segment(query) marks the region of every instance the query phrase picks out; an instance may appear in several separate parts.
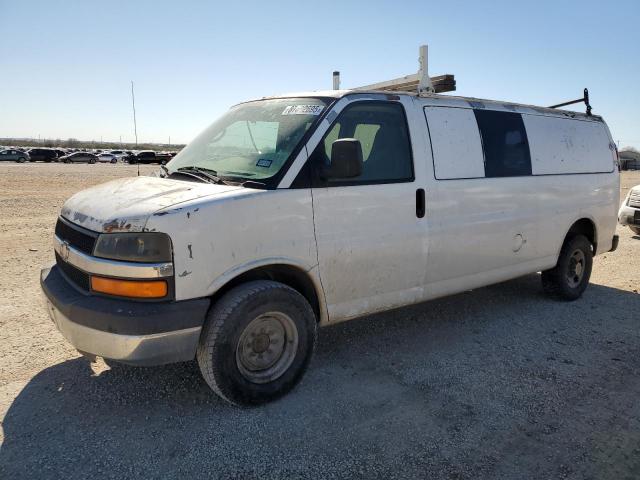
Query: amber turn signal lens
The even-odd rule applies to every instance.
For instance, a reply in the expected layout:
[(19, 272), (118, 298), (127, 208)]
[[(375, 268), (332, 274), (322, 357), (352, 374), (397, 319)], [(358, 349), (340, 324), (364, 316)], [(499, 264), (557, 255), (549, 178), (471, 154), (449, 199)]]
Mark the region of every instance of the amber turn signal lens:
[(91, 286), (93, 291), (112, 295), (136, 298), (161, 298), (166, 296), (168, 291), (167, 283), (165, 280), (139, 281), (124, 280), (100, 277), (93, 276), (91, 279)]

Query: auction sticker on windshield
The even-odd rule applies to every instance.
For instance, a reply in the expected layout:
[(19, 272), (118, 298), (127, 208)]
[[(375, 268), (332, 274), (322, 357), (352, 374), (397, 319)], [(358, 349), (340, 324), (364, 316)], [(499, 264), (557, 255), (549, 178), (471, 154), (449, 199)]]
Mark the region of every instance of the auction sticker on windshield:
[(321, 105), (292, 105), (286, 107), (282, 113), (282, 115), (319, 115), (325, 107)]

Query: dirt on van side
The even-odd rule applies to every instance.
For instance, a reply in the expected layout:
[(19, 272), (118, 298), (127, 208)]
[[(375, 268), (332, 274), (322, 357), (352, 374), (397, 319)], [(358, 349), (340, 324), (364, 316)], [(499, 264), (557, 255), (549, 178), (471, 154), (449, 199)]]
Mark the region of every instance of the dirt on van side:
[[(213, 478), (377, 478), (484, 479), (505, 478), (640, 479), (640, 237), (619, 226), (619, 250), (596, 257), (591, 284), (582, 299), (568, 304), (544, 297), (536, 275), (322, 329), (315, 359), (301, 385), (284, 399), (260, 408), (236, 409), (217, 399), (208, 389), (193, 363), (142, 369), (88, 362), (66, 343), (46, 315), (39, 288), (39, 268), (53, 262), (52, 237), (56, 217), (64, 200), (80, 189), (118, 177), (136, 175), (136, 165), (0, 164), (0, 442), (0, 478), (190, 478), (200, 474)], [(622, 172), (621, 198), (640, 181), (640, 172)], [(142, 174), (159, 167), (141, 166)]]

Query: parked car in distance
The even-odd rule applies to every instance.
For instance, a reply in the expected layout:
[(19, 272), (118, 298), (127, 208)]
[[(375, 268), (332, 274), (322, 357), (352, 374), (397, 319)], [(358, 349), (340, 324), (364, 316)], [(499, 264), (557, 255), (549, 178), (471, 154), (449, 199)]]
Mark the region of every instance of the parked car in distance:
[(170, 152), (158, 152), (157, 154), (156, 152), (156, 157), (157, 161), (161, 164), (165, 164), (170, 161), (173, 157)]
[(631, 231), (640, 236), (640, 185), (636, 185), (630, 189), (618, 212), (618, 220), (621, 225), (629, 227)]
[(161, 163), (158, 159), (155, 151), (148, 150), (144, 150), (136, 153), (128, 157), (128, 162), (134, 164), (142, 164)]
[(109, 153), (113, 155), (118, 159), (116, 160), (120, 160), (124, 161), (129, 154), (127, 151), (121, 150), (112, 150), (107, 153)]
[(29, 160), (30, 158), (28, 153), (19, 150), (13, 149), (6, 149), (1, 151), (0, 152), (0, 161), (14, 161), (19, 163), (23, 163)]
[(113, 163), (113, 164), (117, 163), (117, 158), (114, 154), (110, 153), (101, 153), (97, 155), (97, 161), (103, 163)]
[(92, 164), (96, 163), (97, 159), (98, 159), (96, 155), (92, 153), (86, 152), (76, 152), (60, 157), (59, 161), (65, 163), (88, 163)]
[(443, 95), (363, 90), (336, 90), (266, 98), (236, 105), (189, 144), (163, 170), (161, 177), (121, 178), (74, 194), (62, 207), (55, 231), (56, 265), (41, 271), (41, 285), (48, 302), (48, 312), (60, 332), (80, 351), (129, 364), (148, 365), (197, 360), (203, 377), (214, 392), (233, 404), (260, 404), (282, 396), (297, 384), (309, 364), (320, 327), (541, 272), (541, 288), (552, 297), (567, 301), (578, 300), (588, 286), (594, 257), (615, 250), (619, 189), (616, 146), (601, 116), (497, 101)]
[(32, 148), (27, 151), (29, 154), (30, 162), (43, 161), (48, 163), (58, 160), (58, 155), (54, 149), (46, 148)]

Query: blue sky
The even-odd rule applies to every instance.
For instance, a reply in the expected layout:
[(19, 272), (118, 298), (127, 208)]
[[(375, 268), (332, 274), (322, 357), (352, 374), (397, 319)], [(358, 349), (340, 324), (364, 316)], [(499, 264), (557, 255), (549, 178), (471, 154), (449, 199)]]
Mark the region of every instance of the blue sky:
[(370, 83), (416, 72), (418, 45), (429, 43), (431, 74), (455, 73), (460, 95), (547, 105), (579, 97), (584, 86), (590, 89), (594, 112), (604, 116), (620, 145), (640, 147), (640, 1), (533, 1), (525, 5), (515, 1), (360, 2), (246, 1), (62, 1), (0, 0), (0, 136), (95, 139), (133, 141), (129, 81), (135, 81), (139, 141), (187, 142), (233, 104), (243, 100), (278, 93), (331, 88), (331, 71), (340, 69), (344, 88)]

